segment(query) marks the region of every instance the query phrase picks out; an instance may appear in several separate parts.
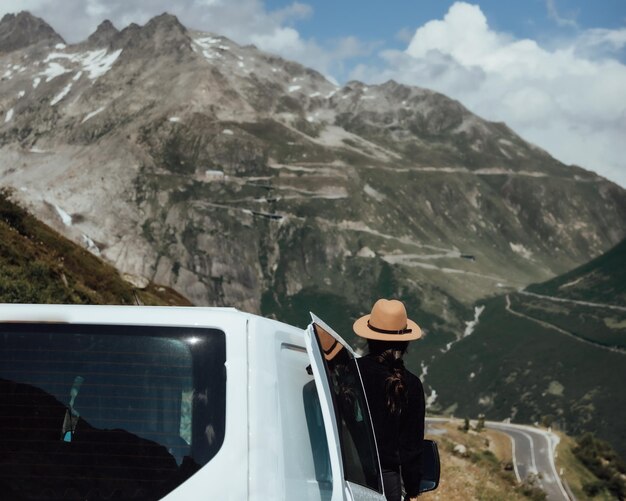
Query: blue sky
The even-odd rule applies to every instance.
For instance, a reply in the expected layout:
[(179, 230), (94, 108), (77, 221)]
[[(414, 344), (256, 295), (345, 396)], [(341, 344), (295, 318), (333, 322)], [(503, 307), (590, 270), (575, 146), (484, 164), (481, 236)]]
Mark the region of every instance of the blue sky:
[[(406, 37), (412, 35), (418, 27), (433, 19), (442, 19), (454, 1), (432, 0), (397, 0), (387, 3), (376, 1), (365, 2), (356, 0), (314, 0), (304, 3), (312, 7), (308, 15), (290, 21), (304, 39), (314, 39), (323, 45), (330, 47), (339, 39), (350, 36), (357, 38), (365, 43), (370, 42), (373, 48), (390, 48), (403, 49), (406, 45)], [(617, 29), (626, 27), (626, 0), (524, 0), (520, 1), (480, 0), (469, 3), (478, 5), (489, 21), (490, 27), (496, 31), (509, 33), (517, 38), (527, 38), (535, 40), (549, 47), (564, 39), (573, 38), (585, 30), (592, 28)], [(294, 3), (282, 0), (269, 0), (264, 3), (270, 11), (278, 11)], [(626, 51), (621, 51), (620, 59), (626, 63)], [(343, 80), (345, 75), (335, 75)]]
[(353, 79), (375, 85), (390, 79), (439, 91), (457, 100), (482, 118), (505, 122), (525, 139), (544, 149), (563, 162), (587, 167), (626, 187), (626, 35), (626, 0), (456, 0), (407, 0), (369, 1), (345, 0), (105, 0), (0, 0), (0, 14), (28, 10), (45, 19), (70, 43), (85, 39), (105, 17), (121, 29), (133, 21), (140, 24), (165, 11), (175, 14), (188, 27), (225, 35), (241, 44), (253, 43), (262, 49), (315, 68), (339, 85)]
[[(305, 37), (315, 37), (322, 39), (352, 35), (365, 39), (377, 39), (390, 43), (401, 30), (412, 30), (430, 20), (442, 18), (454, 2), (441, 0), (397, 0), (387, 3), (376, 1), (365, 2), (356, 0), (314, 0), (307, 2), (314, 10), (309, 17), (297, 23), (299, 32)], [(495, 29), (510, 32), (519, 37), (539, 39), (550, 38), (559, 31), (567, 35), (573, 27), (571, 21), (583, 29), (592, 27), (617, 28), (626, 23), (626, 0), (556, 0), (549, 2), (542, 0), (505, 1), (501, 0), (481, 0), (475, 3), (479, 5)], [(267, 10), (278, 10), (292, 3), (282, 0), (270, 0), (266, 2)]]

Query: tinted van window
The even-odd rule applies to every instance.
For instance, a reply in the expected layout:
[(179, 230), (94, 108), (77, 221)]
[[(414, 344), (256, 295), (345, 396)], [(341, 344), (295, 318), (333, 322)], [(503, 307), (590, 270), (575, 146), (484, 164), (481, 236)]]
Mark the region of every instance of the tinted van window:
[(0, 489), (8, 499), (159, 499), (182, 483), (215, 455), (223, 442), (225, 425), (226, 360), (225, 335), (220, 330), (191, 328), (41, 324), (0, 324)]
[(362, 485), (382, 493), (380, 482), (380, 474), (373, 431), (366, 402), (363, 388), (354, 357), (336, 339), (317, 324), (313, 324), (318, 343), (324, 359), (326, 372), (330, 385), (338, 428), (345, 476), (346, 480)]

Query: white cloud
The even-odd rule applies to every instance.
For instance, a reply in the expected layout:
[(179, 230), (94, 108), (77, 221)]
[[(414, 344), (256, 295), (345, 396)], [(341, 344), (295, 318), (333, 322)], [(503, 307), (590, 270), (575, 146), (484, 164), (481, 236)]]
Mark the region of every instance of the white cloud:
[(383, 51), (380, 55), (383, 61), (382, 65), (359, 65), (353, 72), (352, 77), (373, 83), (394, 79), (401, 82), (431, 88), (457, 99), (474, 112), (490, 120), (504, 121), (526, 139), (540, 146), (565, 163), (574, 163), (593, 170), (626, 187), (626, 94), (626, 66), (617, 59), (615, 52), (626, 47), (626, 29), (579, 31), (575, 37), (548, 49), (529, 39), (518, 39), (490, 28), (480, 7), (463, 2), (455, 2), (442, 20), (430, 21), (417, 29), (405, 51)]
[(559, 13), (556, 4), (556, 0), (546, 0), (546, 5), (549, 17), (552, 19), (560, 26), (579, 27), (575, 19), (575, 16), (568, 16), (570, 17), (563, 16)]

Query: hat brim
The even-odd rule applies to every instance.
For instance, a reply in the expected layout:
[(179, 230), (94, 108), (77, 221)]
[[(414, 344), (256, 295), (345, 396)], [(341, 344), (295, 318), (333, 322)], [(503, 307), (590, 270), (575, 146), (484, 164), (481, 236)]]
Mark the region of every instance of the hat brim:
[(368, 322), (370, 315), (370, 313), (356, 320), (353, 325), (353, 331), (359, 336), (368, 339), (387, 341), (410, 341), (420, 339), (422, 336), (422, 331), (416, 322), (409, 319), (407, 321), (407, 329), (411, 329), (411, 332), (404, 334), (388, 334), (375, 331), (369, 327)]

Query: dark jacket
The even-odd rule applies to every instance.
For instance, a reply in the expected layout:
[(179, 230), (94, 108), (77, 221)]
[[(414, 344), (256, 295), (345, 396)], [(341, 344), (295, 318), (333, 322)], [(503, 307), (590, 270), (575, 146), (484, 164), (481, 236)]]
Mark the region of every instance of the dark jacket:
[(424, 435), (425, 405), (424, 392), (420, 379), (409, 371), (405, 370), (405, 381), (407, 388), (407, 402), (399, 415), (392, 415), (387, 406), (386, 381), (391, 373), (385, 365), (377, 361), (374, 356), (367, 355), (357, 360), (364, 384), (365, 391), (373, 423), (382, 469), (401, 471), (403, 483), (407, 494), (414, 496), (418, 494), (421, 477), (421, 457)]

